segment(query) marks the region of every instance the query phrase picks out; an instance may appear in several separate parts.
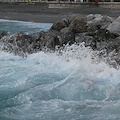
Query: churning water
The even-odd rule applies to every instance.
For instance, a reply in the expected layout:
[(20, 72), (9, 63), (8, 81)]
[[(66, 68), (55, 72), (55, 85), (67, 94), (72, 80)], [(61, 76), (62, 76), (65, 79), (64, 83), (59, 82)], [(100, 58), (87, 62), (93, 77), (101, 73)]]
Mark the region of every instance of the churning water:
[[(120, 68), (116, 69), (110, 66), (102, 60), (99, 60), (97, 53), (93, 51), (89, 48), (85, 48), (84, 45), (74, 45), (70, 46), (66, 46), (62, 51), (52, 53), (48, 52), (46, 53), (42, 52), (32, 54), (25, 58), (20, 57), (6, 52), (0, 51), (0, 120), (120, 120)], [(22, 26), (28, 26), (24, 22)], [(30, 24), (33, 25), (33, 23)]]

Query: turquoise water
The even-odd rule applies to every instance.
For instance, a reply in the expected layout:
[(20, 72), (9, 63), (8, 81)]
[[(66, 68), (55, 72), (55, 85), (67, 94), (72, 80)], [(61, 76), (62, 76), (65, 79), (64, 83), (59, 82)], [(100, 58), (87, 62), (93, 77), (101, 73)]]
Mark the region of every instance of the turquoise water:
[(33, 33), (41, 31), (47, 31), (52, 25), (52, 23), (36, 23), (26, 22), (20, 21), (10, 20), (0, 19), (0, 32), (5, 31), (9, 34), (15, 34), (13, 33), (23, 32), (27, 34), (29, 33)]
[[(52, 53), (46, 53), (42, 52), (32, 54), (25, 58), (20, 57), (6, 52), (0, 51), (0, 120), (120, 120), (120, 74), (120, 68), (116, 69), (111, 67), (102, 60), (98, 60), (97, 54), (89, 48), (85, 48), (84, 45), (71, 45), (73, 46), (68, 46), (59, 54), (58, 52)], [(28, 25), (22, 24), (23, 28)], [(31, 26), (34, 24), (30, 22)], [(29, 30), (25, 32), (29, 32)]]

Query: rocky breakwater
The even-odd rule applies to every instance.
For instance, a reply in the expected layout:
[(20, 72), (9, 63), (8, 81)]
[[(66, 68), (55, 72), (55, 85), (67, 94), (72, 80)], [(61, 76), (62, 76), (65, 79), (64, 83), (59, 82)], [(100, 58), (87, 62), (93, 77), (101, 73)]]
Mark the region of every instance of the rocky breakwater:
[(99, 52), (99, 56), (102, 57), (106, 57), (110, 56), (112, 60), (113, 60), (118, 64), (120, 64), (120, 17), (119, 17), (115, 20), (112, 18), (108, 16), (103, 16), (99, 14), (91, 14), (86, 16), (74, 15), (69, 19), (65, 18), (53, 24), (53, 26), (46, 32), (42, 31), (37, 33), (27, 35), (23, 33), (18, 33), (11, 35), (7, 35), (3, 32), (0, 36), (0, 41), (1, 49), (6, 51), (13, 52), (14, 54), (23, 56), (27, 54), (31, 54), (45, 49), (53, 50), (54, 51), (56, 47), (60, 48), (67, 44), (71, 45), (72, 44), (80, 44), (84, 42), (85, 47), (90, 47), (94, 50)]

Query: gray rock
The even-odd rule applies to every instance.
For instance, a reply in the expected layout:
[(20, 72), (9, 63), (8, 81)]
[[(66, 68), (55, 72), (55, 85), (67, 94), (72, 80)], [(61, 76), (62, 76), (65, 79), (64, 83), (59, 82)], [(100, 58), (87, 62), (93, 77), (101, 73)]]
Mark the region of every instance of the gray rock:
[(5, 36), (7, 36), (7, 34), (4, 30), (1, 34), (0, 32), (0, 39)]
[(19, 33), (15, 34), (1, 38), (3, 39), (0, 40), (4, 43), (2, 49), (6, 51), (12, 52), (17, 55), (24, 56), (26, 52), (27, 53), (31, 53), (33, 46), (35, 40), (33, 39), (31, 35), (26, 35), (22, 33)]
[(57, 21), (59, 22), (54, 23), (50, 29), (52, 30), (56, 30), (59, 31), (64, 28), (68, 26), (66, 23), (67, 22), (61, 21)]
[(103, 26), (107, 24), (108, 26), (111, 22), (112, 24), (113, 19), (112, 18), (108, 16), (94, 15), (95, 18), (90, 21), (87, 21), (87, 30), (89, 31), (93, 31), (94, 32), (98, 29), (99, 29)]
[(69, 21), (70, 21), (70, 23), (75, 20), (78, 19), (84, 19), (84, 20), (86, 19), (82, 16), (78, 14), (76, 14), (72, 15), (72, 16)]
[[(59, 40), (58, 42), (57, 36), (61, 34), (59, 31), (51, 30), (47, 31), (42, 37), (40, 37), (39, 43), (37, 45), (42, 47), (46, 47), (52, 49), (54, 49), (56, 45), (59, 45)], [(38, 46), (38, 48), (39, 48), (39, 47)]]
[(98, 28), (94, 23), (89, 23), (89, 25), (88, 23), (86, 27), (88, 32), (94, 32), (99, 29)]
[(69, 30), (72, 32), (77, 33), (85, 32), (86, 30), (86, 23), (84, 18), (78, 15), (75, 15), (77, 16), (73, 16), (71, 19), (71, 22), (69, 26)]
[(86, 47), (90, 46), (91, 47), (94, 49), (96, 48), (96, 41), (94, 37), (90, 36), (76, 36), (75, 41), (76, 43), (80, 43), (84, 42)]
[(64, 28), (59, 32), (66, 33), (70, 32), (69, 27), (66, 27)]
[(68, 44), (66, 43), (73, 44), (75, 41), (75, 34), (72, 32), (69, 32), (62, 34), (58, 37), (61, 45)]
[(111, 33), (115, 33), (120, 35), (120, 22), (118, 21), (116, 21), (112, 23), (107, 27), (107, 31), (108, 29)]
[(90, 46), (91, 47), (94, 49), (96, 48), (96, 41), (94, 37), (90, 36), (84, 36), (84, 40), (85, 44), (86, 47)]
[(120, 15), (116, 20), (116, 21), (120, 22)]
[(77, 43), (81, 43), (84, 42), (84, 38), (85, 40), (84, 36), (80, 35), (82, 36), (77, 35), (75, 38), (75, 42)]
[(66, 23), (66, 24), (68, 27), (70, 23), (68, 19), (67, 18), (63, 18), (62, 21)]
[(87, 21), (91, 21), (96, 17), (92, 14), (90, 14), (86, 16), (85, 19)]
[(108, 29), (111, 33), (115, 33), (120, 35), (120, 15), (118, 18), (107, 27), (107, 31)]

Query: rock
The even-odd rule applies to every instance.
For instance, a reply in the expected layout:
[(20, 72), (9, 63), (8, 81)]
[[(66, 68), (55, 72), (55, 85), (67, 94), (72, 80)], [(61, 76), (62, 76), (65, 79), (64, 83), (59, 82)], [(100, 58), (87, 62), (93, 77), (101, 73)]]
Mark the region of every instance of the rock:
[(100, 14), (94, 14), (95, 19), (100, 19), (104, 17)]
[(81, 43), (84, 42), (84, 38), (85, 40), (84, 36), (80, 35), (82, 36), (77, 35), (75, 38), (75, 42), (77, 43)]
[(33, 32), (32, 36), (34, 39), (38, 40), (46, 33), (43, 31), (40, 32), (34, 33)]
[(107, 43), (106, 41), (97, 41), (96, 39), (96, 49), (100, 51), (106, 49), (108, 44)]
[(75, 40), (75, 36), (73, 32), (69, 32), (63, 33), (55, 31), (50, 31), (45, 35), (44, 39), (45, 45), (44, 46), (46, 47), (54, 50), (56, 46), (63, 46), (65, 44), (70, 43), (68, 44), (73, 44)]
[(87, 31), (90, 32), (96, 32), (94, 31), (98, 30), (98, 28), (94, 23), (90, 23), (86, 25)]
[(96, 25), (100, 24), (103, 17), (104, 16), (98, 15), (100, 14), (95, 14), (94, 17), (95, 18), (89, 21), (87, 21), (87, 25), (88, 24), (94, 23)]
[(107, 53), (109, 53), (113, 51), (114, 49), (116, 52), (120, 50), (120, 37), (118, 37), (114, 39), (110, 39), (105, 41), (100, 41), (98, 42), (97, 40), (97, 49), (100, 50), (106, 49), (107, 51)]
[(120, 15), (116, 20), (116, 21), (120, 22)]
[(110, 24), (107, 28), (107, 30), (108, 30), (112, 33), (119, 34), (120, 36), (120, 22), (118, 21), (114, 21), (114, 22)]
[(113, 22), (113, 18), (112, 18), (108, 16), (103, 16), (101, 20), (102, 23), (105, 24), (112, 23)]
[(96, 17), (92, 14), (90, 14), (86, 16), (85, 19), (87, 21), (91, 21)]
[(106, 47), (108, 53), (109, 53), (114, 50), (115, 50), (117, 54), (120, 50), (120, 37), (117, 38), (112, 40), (108, 42), (107, 43), (107, 47), (106, 45), (107, 49)]
[(70, 32), (69, 27), (66, 27), (64, 28), (59, 32), (66, 33)]
[(5, 36), (7, 36), (7, 34), (4, 30), (1, 34), (0, 32), (0, 39)]
[(2, 49), (3, 50), (15, 53), (16, 55), (25, 56), (26, 54), (30, 54), (38, 51), (46, 49), (46, 48), (50, 50), (55, 50), (56, 46), (60, 46), (58, 48), (63, 46), (67, 44), (71, 45), (72, 44), (77, 43), (79, 44), (83, 42), (86, 47), (90, 47), (94, 50), (96, 50), (100, 52), (100, 57), (102, 56), (101, 51), (105, 50), (106, 52), (106, 57), (113, 59), (118, 63), (120, 64), (120, 17), (119, 17), (112, 23), (113, 19), (108, 16), (103, 16), (98, 14), (92, 15), (94, 14), (91, 14), (85, 17), (78, 15), (73, 15), (71, 19), (69, 20), (65, 19), (65, 18), (58, 22), (54, 23), (50, 30), (46, 32), (42, 31), (37, 33), (27, 35), (23, 33), (19, 33), (7, 36), (5, 32), (1, 33), (0, 36), (0, 45), (3, 46)]
[(118, 37), (118, 35), (110, 32), (108, 30), (104, 29), (100, 29), (97, 31), (96, 32), (94, 36), (95, 38), (101, 41), (102, 40), (103, 41), (107, 41), (112, 39), (116, 39), (114, 38)]
[(45, 45), (46, 41), (45, 43), (45, 39), (44, 39), (47, 33), (47, 32), (42, 31), (37, 33), (32, 34), (32, 38), (35, 39), (34, 45), (33, 46), (33, 50), (36, 52), (42, 50)]
[(53, 30), (48, 30), (50, 31), (46, 32), (46, 34), (40, 38), (40, 43), (39, 41), (40, 46), (46, 47), (51, 49), (55, 49), (56, 44), (57, 45), (60, 45), (59, 39), (56, 37), (58, 36), (62, 33), (61, 32)]
[(109, 27), (109, 22), (108, 24), (103, 25), (99, 28), (102, 29), (106, 29), (107, 30), (108, 25)]
[(93, 49), (97, 48), (96, 47), (96, 41), (94, 37), (90, 36), (84, 36), (84, 40), (86, 48), (87, 47), (89, 46)]
[(78, 14), (76, 14), (72, 15), (72, 16), (69, 21), (70, 21), (70, 23), (75, 20), (78, 19), (84, 19), (85, 21), (85, 19), (82, 15)]
[(8, 36), (2, 38), (1, 40), (3, 43), (3, 48), (2, 49), (6, 51), (12, 52), (17, 55), (23, 56), (27, 53), (31, 53), (33, 49), (32, 50), (33, 46), (35, 40), (29, 35), (26, 35), (22, 33), (18, 33), (16, 34), (15, 34)]
[(54, 37), (53, 37), (48, 40), (47, 41), (45, 45), (46, 47), (51, 49), (54, 50), (56, 46), (60, 46), (61, 45), (59, 40), (57, 36), (56, 36)]
[(61, 46), (68, 43), (71, 44), (73, 44), (75, 41), (75, 34), (72, 32), (66, 32), (68, 33), (64, 33), (59, 36), (58, 36)]
[(94, 49), (96, 48), (96, 41), (94, 37), (90, 36), (77, 36), (75, 39), (76, 44), (77, 43), (81, 43), (84, 42), (86, 47), (90, 46), (91, 47)]
[(71, 19), (71, 24), (70, 22), (69, 28), (70, 32), (79, 33), (87, 31), (86, 30), (86, 23), (84, 18), (78, 15), (74, 15)]
[(66, 24), (68, 27), (70, 23), (68, 19), (64, 18), (61, 20), (66, 23)]
[(118, 18), (107, 27), (107, 31), (108, 30), (112, 33), (119, 34), (120, 36), (120, 15)]
[(94, 32), (99, 29), (103, 26), (107, 24), (108, 26), (111, 22), (112, 24), (113, 19), (112, 18), (108, 16), (94, 15), (94, 19), (93, 19), (89, 21), (87, 21), (87, 31), (93, 31)]
[(54, 23), (50, 29), (51, 30), (55, 30), (59, 31), (64, 28), (68, 26), (65, 21), (59, 21), (55, 23)]

